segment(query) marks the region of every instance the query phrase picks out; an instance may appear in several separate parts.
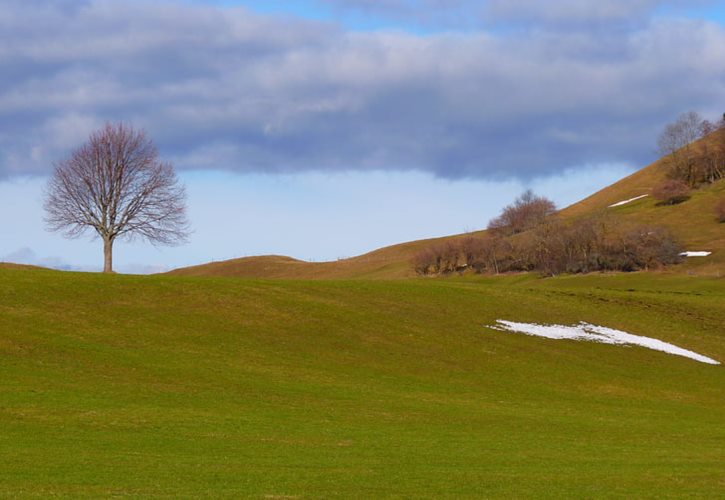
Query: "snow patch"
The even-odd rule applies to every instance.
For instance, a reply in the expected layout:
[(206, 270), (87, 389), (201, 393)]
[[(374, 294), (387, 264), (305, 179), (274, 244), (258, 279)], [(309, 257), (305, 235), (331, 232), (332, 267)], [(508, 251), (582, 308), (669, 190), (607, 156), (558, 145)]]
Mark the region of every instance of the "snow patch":
[(503, 320), (497, 320), (496, 325), (488, 327), (495, 330), (517, 333), (559, 340), (565, 339), (596, 342), (619, 345), (634, 345), (685, 357), (708, 364), (719, 365), (720, 363), (713, 359), (659, 340), (647, 337), (630, 334), (626, 332), (582, 322), (577, 325), (570, 326), (560, 325), (543, 325), (532, 323), (522, 323)]
[(645, 194), (638, 196), (609, 205), (608, 208), (610, 208), (620, 206), (648, 196), (648, 194)]
[(703, 257), (708, 256), (712, 253), (708, 251), (686, 251), (679, 254), (680, 256), (691, 257)]

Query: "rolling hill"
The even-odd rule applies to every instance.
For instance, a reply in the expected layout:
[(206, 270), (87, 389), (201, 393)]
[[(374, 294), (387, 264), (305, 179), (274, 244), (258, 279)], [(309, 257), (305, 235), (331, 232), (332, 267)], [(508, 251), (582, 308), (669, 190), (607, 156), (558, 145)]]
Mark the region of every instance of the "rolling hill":
[(722, 495), (725, 370), (716, 366), (644, 348), (546, 339), (508, 333), (491, 328), (499, 319), (568, 325), (584, 321), (658, 339), (725, 362), (723, 280), (643, 273), (539, 279), (529, 275), (422, 280), (257, 280), (160, 276), (131, 276), (0, 268), (0, 497), (346, 498), (635, 497), (661, 496), (714, 498)]
[(20, 264), (5, 262), (0, 262), (0, 269), (18, 269), (31, 270), (46, 269), (39, 266)]
[[(661, 159), (583, 200), (559, 211), (563, 218), (581, 217), (603, 211), (623, 220), (668, 227), (687, 250), (713, 252), (706, 258), (694, 258), (679, 266), (674, 267), (675, 272), (693, 272), (709, 275), (722, 275), (725, 271), (725, 224), (716, 222), (713, 211), (716, 200), (725, 197), (725, 179), (694, 191), (691, 198), (683, 203), (670, 206), (658, 206), (656, 201), (650, 195), (654, 186), (666, 178), (667, 168), (665, 161)], [(307, 262), (283, 256), (267, 256), (247, 257), (205, 264), (172, 270), (169, 274), (183, 276), (223, 276), (252, 278), (293, 279), (403, 278), (415, 276), (410, 262), (415, 254), (433, 242), (466, 236), (461, 234), (445, 237), (403, 243), (379, 249), (357, 257), (327, 262)], [(707, 137), (697, 143), (696, 147), (713, 138)], [(631, 199), (635, 200), (618, 206), (609, 206)]]

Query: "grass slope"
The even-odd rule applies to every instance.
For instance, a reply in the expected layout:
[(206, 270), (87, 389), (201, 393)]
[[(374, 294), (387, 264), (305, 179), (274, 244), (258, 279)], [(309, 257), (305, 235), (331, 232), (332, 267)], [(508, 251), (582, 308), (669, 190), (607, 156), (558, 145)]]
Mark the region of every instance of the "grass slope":
[[(688, 250), (706, 250), (714, 253), (706, 259), (689, 259), (686, 264), (675, 268), (677, 272), (719, 276), (725, 274), (725, 225), (716, 221), (714, 214), (714, 204), (725, 196), (725, 181), (694, 191), (690, 200), (674, 206), (658, 206), (654, 198), (648, 197), (618, 207), (608, 208), (612, 204), (645, 194), (650, 195), (654, 186), (666, 179), (668, 167), (663, 159), (654, 163), (578, 202), (562, 210), (560, 215), (565, 218), (574, 218), (601, 212), (606, 212), (625, 221), (668, 226)], [(465, 235), (454, 236), (409, 242), (380, 249), (361, 256), (330, 262), (313, 263), (280, 256), (246, 257), (173, 270), (170, 274), (184, 276), (228, 276), (252, 278), (325, 279), (366, 278), (398, 278), (411, 277), (415, 275), (410, 262), (414, 255), (432, 242), (448, 239), (459, 238)], [(696, 148), (711, 139), (706, 138), (697, 143)]]
[(637, 273), (541, 280), (526, 276), (438, 280), (272, 281), (156, 276), (120, 276), (0, 269), (0, 497), (32, 496), (303, 497), (464, 497), (722, 496), (725, 453), (725, 371), (719, 367), (640, 348), (547, 340), (492, 331), (484, 326), (498, 319), (568, 323), (583, 320), (661, 339), (724, 361), (725, 284), (723, 280)]
[(415, 275), (410, 264), (410, 259), (418, 252), (433, 242), (462, 236), (456, 236), (421, 240), (385, 247), (360, 256), (328, 262), (307, 262), (284, 256), (255, 256), (216, 262), (172, 270), (168, 274), (182, 276), (224, 276), (248, 278), (279, 279), (323, 279), (382, 278), (386, 279), (411, 277)]
[(2, 262), (0, 262), (0, 270), (5, 269), (14, 269), (33, 270), (46, 269), (41, 267), (37, 266), (21, 264)]

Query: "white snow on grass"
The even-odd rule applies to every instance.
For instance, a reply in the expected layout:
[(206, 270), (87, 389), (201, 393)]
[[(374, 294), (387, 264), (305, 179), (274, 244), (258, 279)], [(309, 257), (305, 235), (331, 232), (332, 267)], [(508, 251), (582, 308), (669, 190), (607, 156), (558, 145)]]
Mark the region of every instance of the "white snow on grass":
[(712, 253), (708, 251), (687, 251), (680, 253), (681, 256), (690, 257), (703, 257), (708, 256)]
[(622, 331), (594, 325), (584, 322), (572, 326), (558, 325), (543, 325), (532, 323), (524, 323), (502, 320), (497, 320), (496, 325), (488, 327), (496, 330), (517, 333), (560, 340), (565, 339), (585, 341), (591, 341), (609, 344), (624, 345), (634, 345), (685, 357), (708, 364), (719, 365), (718, 361), (696, 353), (656, 339), (635, 335)]
[(648, 194), (645, 194), (638, 196), (609, 205), (608, 208), (616, 207), (619, 206), (624, 205), (631, 202), (648, 196)]

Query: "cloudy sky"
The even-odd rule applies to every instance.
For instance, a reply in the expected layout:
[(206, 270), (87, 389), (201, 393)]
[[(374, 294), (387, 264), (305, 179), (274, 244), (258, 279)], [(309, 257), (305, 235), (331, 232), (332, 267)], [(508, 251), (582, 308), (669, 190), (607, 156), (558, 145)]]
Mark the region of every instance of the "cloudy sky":
[(0, 0), (0, 259), (93, 270), (101, 265), (100, 245), (89, 237), (71, 241), (43, 230), (42, 191), (53, 163), (84, 142), (91, 131), (108, 121), (124, 121), (146, 130), (164, 157), (176, 166), (189, 191), (189, 214), (194, 230), (190, 243), (178, 248), (157, 248), (141, 243), (117, 244), (116, 263), (120, 271), (144, 272), (244, 255), (275, 253), (319, 261), (353, 255), (387, 244), (480, 228), (519, 192), (529, 186), (565, 206), (655, 159), (656, 134), (682, 111), (695, 110), (714, 120), (725, 111), (725, 8), (721, 1), (595, 0), (250, 0), (246, 1)]

